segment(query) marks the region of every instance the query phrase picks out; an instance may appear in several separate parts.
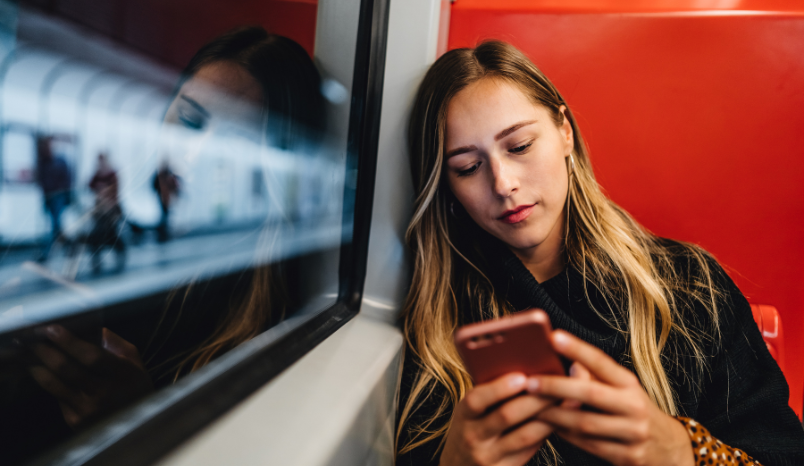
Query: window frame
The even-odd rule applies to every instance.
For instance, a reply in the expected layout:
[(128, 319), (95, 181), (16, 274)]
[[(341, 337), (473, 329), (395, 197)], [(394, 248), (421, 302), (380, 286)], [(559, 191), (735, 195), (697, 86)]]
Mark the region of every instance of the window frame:
[[(346, 183), (344, 190), (344, 206), (353, 205), (355, 209), (344, 209), (339, 269), (339, 290), (337, 302), (320, 312), (294, 316), (225, 354), (204, 369), (189, 375), (143, 400), (33, 459), (30, 465), (99, 465), (103, 464), (142, 465), (154, 463), (282, 372), (353, 318), (359, 312), (365, 279), (378, 148), (389, 9), (389, 0), (360, 0), (346, 155), (346, 177), (357, 175), (354, 187)], [(106, 310), (129, 307), (144, 297), (105, 308)]]

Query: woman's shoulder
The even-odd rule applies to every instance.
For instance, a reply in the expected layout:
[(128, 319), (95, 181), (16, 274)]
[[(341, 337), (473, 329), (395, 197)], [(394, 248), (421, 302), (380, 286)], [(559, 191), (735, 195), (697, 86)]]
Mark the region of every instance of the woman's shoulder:
[(706, 287), (710, 284), (717, 289), (724, 291), (736, 286), (725, 270), (712, 253), (695, 244), (672, 239), (659, 237), (656, 242), (657, 247), (654, 253), (654, 259), (660, 267), (671, 270), (674, 277), (683, 286)]
[(668, 280), (677, 309), (686, 322), (707, 334), (713, 332), (725, 338), (742, 328), (753, 325), (753, 319), (750, 304), (724, 268), (713, 255), (701, 247), (690, 243), (660, 237), (658, 242), (666, 251), (666, 258), (672, 265), (673, 273)]

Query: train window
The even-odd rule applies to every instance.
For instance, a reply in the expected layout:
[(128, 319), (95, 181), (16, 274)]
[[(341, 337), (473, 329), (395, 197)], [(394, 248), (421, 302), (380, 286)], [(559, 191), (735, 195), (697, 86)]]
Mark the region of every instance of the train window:
[(364, 274), (383, 68), (385, 2), (380, 0), (264, 0), (233, 3), (220, 0), (185, 1), (0, 0), (0, 349), (0, 449), (3, 463), (117, 464), (123, 454), (128, 465), (150, 463), (298, 359), (357, 312)]

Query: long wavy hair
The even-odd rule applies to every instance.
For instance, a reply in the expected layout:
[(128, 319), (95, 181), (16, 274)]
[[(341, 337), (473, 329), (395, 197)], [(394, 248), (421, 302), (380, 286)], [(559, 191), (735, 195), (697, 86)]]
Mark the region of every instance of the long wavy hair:
[[(472, 233), (480, 228), (466, 228), (467, 220), (450, 214), (450, 202), (455, 200), (443, 175), (447, 110), (450, 100), (468, 85), (487, 78), (514, 84), (534, 102), (548, 110), (558, 128), (568, 118), (574, 134), (574, 167), (567, 166), (569, 182), (565, 208), (564, 260), (601, 292), (609, 308), (593, 310), (627, 339), (629, 359), (649, 397), (668, 415), (679, 414), (677, 399), (666, 371), (681, 354), (693, 356), (691, 380), (699, 380), (706, 369), (705, 342), (718, 339), (717, 291), (710, 268), (712, 257), (694, 245), (682, 243), (672, 247), (639, 225), (630, 215), (605, 196), (595, 178), (587, 149), (569, 106), (549, 79), (521, 52), (507, 43), (489, 40), (472, 49), (465, 48), (448, 51), (431, 66), (418, 90), (409, 123), (410, 162), (416, 195), (415, 210), (406, 235), (414, 256), (413, 280), (402, 315), (408, 357), (413, 356), (419, 368), (408, 399), (401, 408), (397, 440), (403, 429), (408, 429), (408, 443), (396, 447), (400, 454), (440, 438), (442, 446), (450, 422), (440, 425), (473, 385), (453, 343), (453, 332), (464, 321), (462, 304), (477, 303), (483, 307), (483, 318), (495, 318), (513, 311), (495, 291), (484, 271), (482, 235)], [(436, 414), (420, 424), (407, 426), (413, 413), (431, 396), (439, 396)], [(708, 310), (707, 325), (697, 325), (682, 316), (682, 310), (698, 302)], [(674, 260), (686, 255), (694, 272), (689, 276), (675, 271)], [(566, 106), (566, 117), (559, 109)]]
[[(302, 46), (288, 38), (270, 33), (257, 25), (237, 28), (217, 37), (199, 49), (182, 72), (174, 89), (173, 98), (177, 96), (185, 82), (194, 76), (204, 66), (221, 62), (235, 63), (245, 69), (259, 84), (263, 93), (263, 123), (266, 143), (279, 149), (292, 150), (308, 149), (316, 145), (324, 132), (325, 123), (324, 100), (320, 91), (321, 77), (312, 60)], [(199, 369), (224, 352), (254, 337), (270, 326), (282, 321), (291, 301), (285, 277), (284, 263), (274, 260), (264, 264), (255, 264), (248, 290), (241, 299), (232, 299), (229, 308), (222, 316), (212, 334), (198, 346), (171, 357), (162, 364), (177, 360), (174, 371), (174, 380), (185, 373)], [(278, 249), (277, 224), (273, 222), (264, 226), (259, 242), (259, 250), (267, 256)], [(168, 336), (176, 326), (193, 286), (189, 284), (184, 290), (178, 313), (169, 327)], [(178, 298), (178, 289), (169, 295), (164, 311)], [(160, 325), (167, 325), (163, 314)]]

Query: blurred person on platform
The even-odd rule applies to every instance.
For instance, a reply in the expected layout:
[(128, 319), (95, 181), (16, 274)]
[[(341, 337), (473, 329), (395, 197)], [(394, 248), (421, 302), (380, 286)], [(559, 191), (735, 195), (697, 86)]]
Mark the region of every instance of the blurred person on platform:
[(102, 265), (102, 249), (107, 246), (112, 248), (116, 251), (117, 259), (117, 271), (122, 270), (125, 264), (126, 246), (119, 233), (123, 216), (118, 197), (119, 190), (117, 173), (109, 162), (108, 155), (101, 152), (98, 156), (98, 163), (97, 168), (88, 186), (95, 194), (95, 203), (92, 213), (94, 224), (87, 241), (91, 248), (93, 274), (101, 273)]
[(49, 136), (39, 136), (36, 142), (37, 159), (36, 164), (36, 180), (43, 192), (44, 207), (50, 217), (51, 223), (51, 235), (45, 242), (37, 261), (42, 262), (46, 261), (54, 242), (62, 237), (61, 214), (70, 202), (72, 179), (69, 167), (63, 158), (54, 153), (52, 146), (53, 138)]
[(163, 160), (153, 178), (152, 186), (158, 197), (161, 209), (161, 215), (159, 224), (157, 226), (157, 241), (161, 243), (168, 241), (170, 236), (169, 229), (169, 213), (173, 198), (179, 194), (180, 186), (178, 177), (171, 169), (167, 160)]

